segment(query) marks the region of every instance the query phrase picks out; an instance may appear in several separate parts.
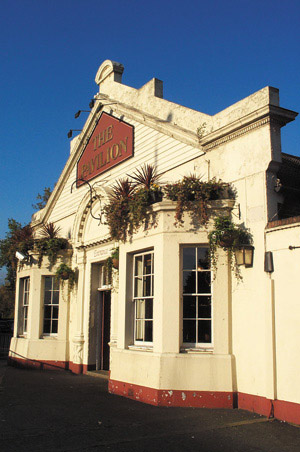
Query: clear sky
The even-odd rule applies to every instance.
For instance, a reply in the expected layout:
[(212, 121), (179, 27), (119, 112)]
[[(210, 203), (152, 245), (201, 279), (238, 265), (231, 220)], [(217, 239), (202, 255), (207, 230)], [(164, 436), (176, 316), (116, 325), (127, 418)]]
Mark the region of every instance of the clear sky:
[[(155, 76), (164, 81), (164, 98), (209, 114), (214, 114), (235, 102), (268, 85), (279, 88), (282, 107), (300, 112), (300, 0), (292, 0), (112, 0), (0, 0), (0, 65), (1, 81), (0, 90), (1, 164), (0, 171), (1, 183), (0, 238), (4, 237), (7, 230), (7, 219), (12, 217), (24, 224), (30, 221), (36, 196), (46, 186), (53, 188), (69, 155), (69, 141), (66, 134), (71, 127), (81, 129), (85, 118), (84, 114), (76, 121), (73, 114), (79, 109), (88, 109), (88, 103), (97, 90), (94, 78), (101, 61), (109, 59), (121, 62), (125, 67), (123, 83), (138, 88)], [(300, 156), (300, 117), (282, 129), (282, 150)]]

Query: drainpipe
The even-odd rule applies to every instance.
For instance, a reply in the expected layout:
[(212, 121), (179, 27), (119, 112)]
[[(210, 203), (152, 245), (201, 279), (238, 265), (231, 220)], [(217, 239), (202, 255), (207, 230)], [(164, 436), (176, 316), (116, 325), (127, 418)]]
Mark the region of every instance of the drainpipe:
[(270, 400), (270, 409), (268, 417), (274, 417), (274, 408), (273, 403), (277, 398), (277, 373), (276, 350), (276, 340), (275, 295), (275, 282), (272, 278), (271, 273), (269, 272), (267, 284), (267, 289), (268, 296), (266, 301), (265, 310), (265, 322), (266, 344), (266, 398)]

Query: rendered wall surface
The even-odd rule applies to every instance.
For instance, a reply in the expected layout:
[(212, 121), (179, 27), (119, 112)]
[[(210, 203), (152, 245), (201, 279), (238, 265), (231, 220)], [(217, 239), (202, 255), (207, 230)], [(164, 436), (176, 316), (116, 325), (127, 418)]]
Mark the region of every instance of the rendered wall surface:
[(276, 361), (276, 371), (275, 378), (277, 399), (291, 402), (300, 403), (300, 392), (299, 379), (300, 365), (298, 357), (300, 340), (299, 319), (300, 314), (299, 297), (300, 289), (299, 270), (300, 248), (290, 250), (289, 246), (300, 246), (300, 225), (297, 223), (267, 230), (267, 250), (273, 252), (274, 271), (270, 276), (270, 285), (272, 285), (272, 298), (269, 302), (273, 303), (274, 329), (274, 339), (273, 348)]

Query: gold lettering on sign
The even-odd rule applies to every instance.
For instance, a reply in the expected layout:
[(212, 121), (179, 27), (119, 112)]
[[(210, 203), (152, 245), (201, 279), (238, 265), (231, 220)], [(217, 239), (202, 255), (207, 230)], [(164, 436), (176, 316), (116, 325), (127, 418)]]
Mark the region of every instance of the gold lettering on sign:
[[(85, 179), (88, 175), (92, 175), (95, 171), (122, 157), (123, 153), (127, 154), (127, 146), (128, 136), (127, 136), (118, 143), (114, 143), (109, 147), (102, 150), (87, 162), (82, 165), (81, 171), (80, 178)], [(113, 126), (111, 125), (102, 131), (93, 139), (94, 147), (94, 151), (109, 141), (113, 139)]]
[(103, 130), (97, 135), (93, 138), (93, 147), (94, 151), (98, 148), (99, 148), (109, 141), (113, 139), (113, 127), (111, 124), (110, 126)]

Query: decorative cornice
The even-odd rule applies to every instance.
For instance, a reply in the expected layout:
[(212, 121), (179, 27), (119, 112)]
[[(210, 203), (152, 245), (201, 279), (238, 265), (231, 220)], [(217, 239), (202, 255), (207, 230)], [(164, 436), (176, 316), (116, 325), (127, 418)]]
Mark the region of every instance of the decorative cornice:
[(234, 121), (216, 130), (205, 136), (201, 140), (202, 149), (206, 152), (220, 145), (237, 138), (258, 128), (270, 123), (275, 125), (281, 127), (294, 120), (299, 113), (279, 107), (271, 105), (265, 105), (257, 110)]
[(207, 151), (208, 151), (223, 144), (227, 142), (235, 139), (252, 131), (253, 130), (263, 126), (266, 124), (270, 123), (271, 121), (270, 117), (266, 117), (261, 120), (251, 124), (228, 135), (226, 135), (219, 139), (208, 144), (207, 145), (203, 144), (203, 148)]
[(101, 240), (95, 241), (94, 241), (90, 243), (84, 244), (86, 245), (80, 244), (82, 245), (77, 245), (75, 248), (78, 250), (82, 250), (87, 249), (104, 244), (112, 241), (111, 237), (107, 237)]

